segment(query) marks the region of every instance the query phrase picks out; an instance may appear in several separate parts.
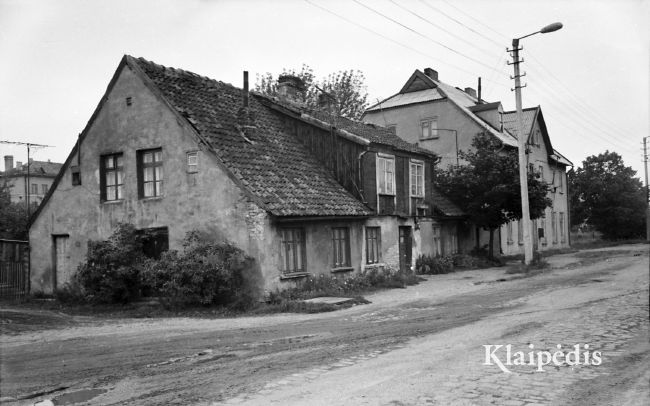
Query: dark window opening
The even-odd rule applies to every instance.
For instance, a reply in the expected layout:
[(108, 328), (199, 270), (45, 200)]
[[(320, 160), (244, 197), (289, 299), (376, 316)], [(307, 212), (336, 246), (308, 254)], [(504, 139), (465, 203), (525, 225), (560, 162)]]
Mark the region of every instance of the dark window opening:
[(71, 173), (72, 185), (75, 186), (81, 185), (81, 179), (80, 168), (77, 166), (72, 166), (71, 169)]
[(132, 97), (126, 97), (126, 104), (127, 106), (131, 106), (132, 104)]
[(145, 256), (150, 258), (159, 259), (162, 253), (169, 250), (169, 244), (168, 227), (159, 227), (157, 228), (151, 228), (138, 230), (137, 233), (140, 236), (142, 244), (142, 250)]

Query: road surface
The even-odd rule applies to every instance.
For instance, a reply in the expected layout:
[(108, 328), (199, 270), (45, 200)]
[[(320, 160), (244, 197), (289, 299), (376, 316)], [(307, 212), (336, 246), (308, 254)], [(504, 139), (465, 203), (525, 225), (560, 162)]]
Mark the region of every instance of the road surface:
[[(380, 292), (366, 297), (373, 303), (335, 312), (315, 314), (288, 314), (227, 319), (188, 318), (108, 320), (43, 313), (43, 322), (24, 332), (3, 334), (0, 390), (3, 404), (32, 404), (49, 399), (58, 404), (72, 404), (75, 397), (84, 404), (317, 405), (613, 405), (649, 405), (648, 282), (648, 245), (634, 245), (550, 257), (553, 270), (534, 276), (506, 275), (503, 269), (475, 270), (431, 277), (417, 286)], [(509, 345), (513, 352), (548, 352), (573, 350), (575, 345), (601, 353), (601, 365), (570, 365), (566, 362), (532, 365), (497, 365), (494, 358), (486, 358), (486, 345)], [(3, 322), (21, 318), (16, 309), (3, 309)], [(495, 357), (506, 363), (506, 352), (495, 352)]]

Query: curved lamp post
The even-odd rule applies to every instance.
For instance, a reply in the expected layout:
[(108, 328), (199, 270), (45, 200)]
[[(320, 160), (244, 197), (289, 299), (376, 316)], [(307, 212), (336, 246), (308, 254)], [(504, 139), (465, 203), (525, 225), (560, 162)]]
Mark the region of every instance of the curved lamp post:
[(563, 25), (558, 22), (546, 26), (538, 31), (512, 40), (512, 45), (514, 72), (516, 103), (518, 137), (518, 148), (519, 168), (522, 208), (523, 235), (524, 249), (524, 260), (526, 265), (531, 263), (533, 256), (533, 251), (531, 235), (531, 224), (528, 195), (526, 159), (526, 138), (524, 134), (521, 89), (520, 77), (521, 77), (519, 64), (524, 61), (519, 61), (519, 40), (540, 33), (547, 33), (559, 30)]

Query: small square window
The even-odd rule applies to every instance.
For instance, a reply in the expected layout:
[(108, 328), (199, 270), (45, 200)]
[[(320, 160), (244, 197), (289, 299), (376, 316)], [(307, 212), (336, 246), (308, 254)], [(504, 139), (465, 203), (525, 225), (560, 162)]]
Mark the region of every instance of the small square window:
[(77, 166), (72, 166), (71, 169), (71, 177), (72, 185), (75, 186), (81, 185), (81, 179), (80, 168)]

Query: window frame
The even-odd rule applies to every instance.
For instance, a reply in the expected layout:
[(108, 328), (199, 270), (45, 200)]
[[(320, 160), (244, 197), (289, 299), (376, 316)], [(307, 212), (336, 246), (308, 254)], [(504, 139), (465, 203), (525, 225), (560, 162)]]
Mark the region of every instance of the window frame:
[(552, 232), (552, 241), (553, 245), (558, 243), (557, 220), (557, 212), (553, 211), (551, 214)]
[[(396, 196), (396, 181), (395, 177), (396, 165), (396, 161), (395, 156), (389, 155), (377, 154), (377, 161), (376, 159), (377, 166), (376, 170), (377, 184), (377, 193), (380, 195), (385, 195)], [(390, 163), (392, 167), (392, 172), (388, 171), (386, 163)], [(382, 184), (383, 183), (384, 187), (382, 190)], [(389, 180), (389, 174), (391, 175)], [(390, 191), (388, 187), (388, 186), (390, 186)]]
[(382, 263), (381, 240), (381, 227), (377, 226), (368, 226), (365, 228), (366, 232), (365, 238), (366, 244), (366, 264), (371, 265), (375, 264)]
[(305, 229), (301, 227), (286, 227), (280, 229), (280, 250), (281, 272), (282, 275), (288, 275), (302, 273), (306, 273), (306, 242)]
[[(164, 180), (163, 165), (164, 161), (162, 148), (151, 148), (153, 149), (137, 150), (138, 174), (138, 195), (140, 199), (157, 198), (162, 197), (164, 192)], [(145, 171), (149, 168), (153, 168), (152, 175), (153, 180), (149, 180), (145, 181)], [(146, 189), (146, 184), (151, 184), (153, 184), (153, 195), (145, 195)], [(145, 157), (149, 154), (151, 154), (152, 158), (151, 162), (145, 162)], [(156, 154), (160, 152), (160, 159), (156, 161)], [(160, 168), (159, 174), (158, 176), (156, 169)]]
[(351, 268), (350, 247), (350, 231), (349, 227), (332, 227), (332, 259), (333, 257), (332, 266), (334, 268)]
[[(186, 154), (187, 173), (198, 173), (199, 171), (199, 156), (198, 151), (188, 151)], [(195, 163), (190, 163), (191, 158), (195, 158)]]
[[(422, 140), (439, 139), (438, 118), (436, 117), (425, 118), (420, 120), (420, 135), (419, 139)], [(424, 135), (425, 129), (425, 124), (427, 129), (427, 136)], [(433, 128), (432, 123), (435, 123), (435, 128)]]
[[(419, 160), (411, 159), (409, 165), (409, 192), (411, 197), (420, 198), (425, 198), (425, 165), (424, 161)], [(418, 194), (418, 187), (417, 183), (418, 179), (417, 169), (415, 175), (413, 172), (414, 167), (421, 167), (421, 172), (420, 176), (421, 180), (421, 193)], [(413, 185), (416, 189), (416, 194), (413, 193)], [(414, 176), (416, 184), (413, 184)]]
[[(100, 155), (100, 198), (102, 202), (124, 201), (124, 165), (123, 167), (124, 155), (121, 151), (116, 153), (104, 154)], [(112, 184), (107, 184), (107, 177), (112, 174)], [(109, 187), (114, 191), (111, 196), (108, 195)], [(107, 166), (107, 159), (111, 159), (111, 166)]]
[(36, 183), (31, 183), (30, 186), (30, 195), (38, 195), (38, 184)]

